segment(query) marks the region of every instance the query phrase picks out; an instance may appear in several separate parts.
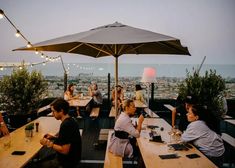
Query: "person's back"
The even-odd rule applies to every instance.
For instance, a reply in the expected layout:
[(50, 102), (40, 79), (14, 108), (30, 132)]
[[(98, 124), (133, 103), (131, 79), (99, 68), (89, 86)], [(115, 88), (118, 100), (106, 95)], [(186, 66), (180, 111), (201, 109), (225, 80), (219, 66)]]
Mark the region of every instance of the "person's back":
[(57, 144), (70, 144), (70, 149), (69, 153), (65, 155), (60, 153), (56, 153), (58, 154), (58, 161), (59, 161), (61, 165), (70, 165), (72, 166), (74, 163), (75, 165), (80, 161), (81, 157), (81, 138), (79, 130), (79, 126), (75, 118), (71, 118), (71, 117), (64, 120), (61, 125), (59, 133), (58, 138), (55, 142)]
[[(118, 107), (119, 109), (121, 105), (123, 100), (124, 100), (124, 95), (122, 86), (118, 85), (117, 88), (117, 101)], [(115, 91), (115, 87), (112, 91), (111, 100), (112, 100), (112, 104), (114, 107), (115, 103), (115, 97), (116, 99)]]
[(140, 101), (144, 103), (145, 105), (146, 103), (146, 102), (144, 94), (142, 88), (140, 84), (136, 84), (135, 87), (136, 91), (135, 95), (135, 99)]
[(94, 94), (93, 98), (95, 102), (97, 105), (101, 105), (103, 102), (102, 93), (101, 95), (100, 89), (99, 91), (97, 86), (96, 86), (94, 91), (93, 92), (93, 96)]
[(103, 101), (103, 98), (101, 93), (99, 89), (98, 91), (98, 86), (97, 84), (93, 84), (93, 87), (91, 86), (88, 87), (89, 94), (93, 99), (93, 103), (92, 103), (93, 105), (91, 106), (98, 106), (102, 105)]

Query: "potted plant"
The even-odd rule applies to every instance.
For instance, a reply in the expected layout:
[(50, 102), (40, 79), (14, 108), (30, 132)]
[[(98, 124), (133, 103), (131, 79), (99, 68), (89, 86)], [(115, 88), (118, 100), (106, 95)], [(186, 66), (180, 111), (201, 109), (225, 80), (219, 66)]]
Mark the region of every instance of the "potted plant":
[(30, 73), (31, 72), (28, 72), (25, 66), (23, 66), (19, 69), (14, 69), (11, 75), (9, 76), (4, 76), (0, 82), (0, 109), (6, 111), (10, 117), (11, 118), (11, 125), (16, 128), (19, 127), (27, 122), (27, 118), (32, 118), (33, 112), (37, 107), (39, 100), (46, 96), (47, 86), (48, 85), (41, 73), (35, 70)]
[(205, 106), (210, 113), (211, 115), (211, 122), (214, 122), (214, 130), (219, 133), (220, 131), (220, 125), (219, 123), (221, 118), (224, 114), (224, 109), (223, 105), (224, 103), (223, 98), (223, 94), (226, 88), (225, 84), (225, 80), (219, 75), (217, 75), (215, 70), (212, 70), (206, 71), (204, 76), (200, 76), (198, 70), (193, 70), (192, 74), (188, 71), (187, 70), (187, 75), (185, 80), (179, 86), (179, 90), (178, 95), (183, 96), (181, 97), (186, 98), (186, 96), (194, 96), (197, 101), (197, 103)]

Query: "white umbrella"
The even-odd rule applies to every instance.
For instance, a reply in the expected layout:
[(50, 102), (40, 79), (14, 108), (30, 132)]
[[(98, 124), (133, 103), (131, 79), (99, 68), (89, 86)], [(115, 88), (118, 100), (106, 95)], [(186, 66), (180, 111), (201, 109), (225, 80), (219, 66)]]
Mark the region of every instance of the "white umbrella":
[[(72, 53), (80, 54), (89, 56), (97, 58), (107, 56), (115, 56), (115, 84), (116, 88), (118, 84), (118, 57), (124, 54), (162, 54), (185, 55), (190, 55), (190, 54), (187, 48), (182, 46), (179, 39), (149, 31), (132, 27), (116, 22), (115, 23), (95, 28), (88, 31), (61, 37), (45, 41), (39, 43), (33, 44), (31, 48), (19, 48), (14, 50), (29, 50), (46, 51), (50, 51)], [(116, 95), (115, 108), (117, 114), (117, 97)], [(115, 90), (115, 94), (117, 95), (117, 89)]]

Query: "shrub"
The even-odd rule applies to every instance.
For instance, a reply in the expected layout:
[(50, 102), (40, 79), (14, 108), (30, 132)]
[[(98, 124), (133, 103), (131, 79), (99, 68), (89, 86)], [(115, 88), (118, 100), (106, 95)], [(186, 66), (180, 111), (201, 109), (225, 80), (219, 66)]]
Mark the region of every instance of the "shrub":
[(37, 102), (45, 96), (47, 89), (48, 84), (47, 83), (41, 73), (35, 70), (30, 73), (27, 70), (23, 65), (22, 69), (18, 69), (14, 70), (10, 76), (4, 76), (2, 80), (0, 82), (0, 107), (1, 109), (6, 111), (10, 114), (17, 115), (28, 114), (37, 107)]
[(198, 71), (194, 69), (192, 75), (188, 70), (187, 72), (187, 76), (183, 83), (182, 82), (179, 86), (179, 95), (181, 95), (184, 99), (188, 95), (190, 95), (196, 97), (198, 103), (204, 105), (206, 105), (209, 111), (213, 112), (216, 117), (221, 117), (221, 114), (222, 116), (224, 111), (223, 108), (223, 104), (222, 95), (225, 90), (225, 80), (219, 75), (217, 75), (215, 70), (206, 71), (204, 76), (200, 76)]

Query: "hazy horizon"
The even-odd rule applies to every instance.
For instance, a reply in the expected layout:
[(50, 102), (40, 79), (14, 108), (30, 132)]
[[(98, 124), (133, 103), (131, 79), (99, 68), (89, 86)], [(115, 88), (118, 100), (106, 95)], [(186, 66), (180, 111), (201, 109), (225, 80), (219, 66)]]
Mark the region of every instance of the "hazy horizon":
[[(200, 66), (200, 64), (139, 64), (119, 63), (119, 77), (126, 77), (130, 76), (137, 77), (141, 77), (145, 67), (151, 67), (155, 68), (157, 73), (157, 77), (186, 77), (186, 70), (192, 72), (193, 68), (197, 70)], [(65, 63), (65, 67), (69, 72), (68, 76), (77, 76), (80, 74), (91, 74), (94, 76), (107, 76), (109, 72), (113, 78), (114, 74), (114, 64), (110, 63)], [(32, 67), (28, 67), (29, 71), (33, 70), (37, 70), (41, 71), (44, 76), (64, 76), (64, 71), (61, 62), (55, 62), (53, 63), (49, 63), (45, 65), (37, 65)], [(235, 78), (235, 65), (209, 64), (203, 64), (200, 73), (202, 75), (204, 75), (205, 71), (211, 69), (215, 71), (224, 78), (229, 78), (227, 77)], [(4, 69), (6, 70), (0, 71), (0, 75), (9, 75), (13, 69)]]

